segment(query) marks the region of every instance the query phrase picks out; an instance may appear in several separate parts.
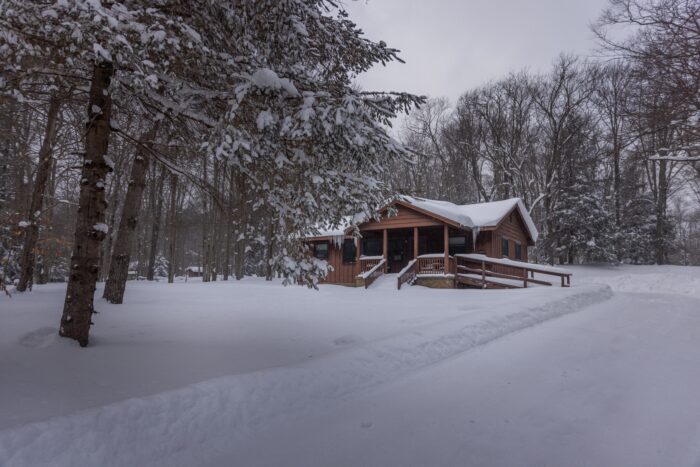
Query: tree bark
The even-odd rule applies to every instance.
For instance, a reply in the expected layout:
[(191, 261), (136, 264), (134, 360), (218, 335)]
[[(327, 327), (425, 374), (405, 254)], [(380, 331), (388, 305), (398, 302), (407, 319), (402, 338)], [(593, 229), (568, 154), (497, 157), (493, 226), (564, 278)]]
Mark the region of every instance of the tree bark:
[(666, 220), (666, 210), (668, 195), (667, 161), (659, 160), (658, 183), (658, 191), (656, 203), (655, 249), (655, 259), (657, 264), (661, 265), (666, 263), (666, 238), (667, 233)]
[[(134, 158), (118, 231), (114, 244), (110, 262), (109, 274), (104, 289), (103, 298), (114, 304), (122, 304), (129, 268), (131, 250), (135, 231), (138, 225), (139, 214), (143, 191), (145, 187), (150, 156), (147, 149), (139, 147)], [(155, 136), (156, 128), (154, 127), (142, 137), (142, 143), (148, 145)]]
[(234, 207), (234, 170), (232, 167), (229, 173), (229, 193), (227, 210), (225, 220), (225, 249), (223, 271), (223, 280), (227, 281), (230, 275), (231, 259), (231, 245), (232, 223), (232, 215)]
[(176, 237), (176, 224), (177, 202), (177, 175), (171, 172), (170, 181), (170, 202), (168, 220), (168, 283), (174, 283), (175, 267)]
[(236, 230), (235, 247), (235, 263), (234, 272), (236, 280), (243, 279), (245, 272), (245, 261), (247, 241), (247, 227), (248, 223), (247, 202), (247, 195), (244, 176), (241, 174), (237, 174), (237, 186), (239, 206), (239, 211), (238, 227)]
[(109, 89), (114, 70), (112, 62), (101, 62), (94, 65), (88, 104), (88, 121), (86, 125), (85, 153), (81, 177), (81, 186), (68, 285), (59, 332), (61, 336), (76, 340), (82, 348), (88, 345), (92, 315), (95, 311), (93, 302), (98, 274), (99, 247), (106, 234), (104, 226), (106, 204), (104, 189), (104, 181), (110, 168), (105, 158), (107, 151), (111, 131), (110, 124), (112, 101)]
[(152, 281), (154, 280), (155, 265), (157, 249), (160, 232), (160, 222), (162, 214), (163, 197), (163, 193), (161, 188), (164, 182), (164, 180), (166, 171), (164, 167), (163, 169), (157, 185), (155, 188), (156, 193), (155, 210), (153, 220), (153, 224), (151, 232), (147, 280)]
[(33, 280), (37, 241), (39, 236), (39, 219), (43, 208), (44, 196), (51, 167), (53, 146), (57, 125), (57, 121), (60, 109), (60, 100), (54, 95), (50, 100), (47, 115), (45, 134), (39, 153), (39, 158), (30, 206), (28, 219), (29, 223), (25, 230), (25, 237), (20, 262), (20, 279), (16, 288), (18, 292), (22, 292), (31, 287)]

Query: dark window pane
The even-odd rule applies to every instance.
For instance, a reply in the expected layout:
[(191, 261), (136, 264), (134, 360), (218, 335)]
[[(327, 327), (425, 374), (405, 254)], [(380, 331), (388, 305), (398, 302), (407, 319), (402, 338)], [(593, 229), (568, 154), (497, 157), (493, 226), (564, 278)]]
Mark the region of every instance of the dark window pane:
[(520, 260), (522, 260), (523, 259), (522, 254), (522, 247), (520, 243), (516, 243), (515, 246), (515, 259)]
[(383, 239), (379, 238), (364, 238), (363, 241), (363, 245), (362, 252), (364, 256), (378, 256), (383, 255)]
[(507, 257), (509, 256), (509, 242), (507, 238), (503, 237), (502, 236), (501, 254), (502, 256)]
[(461, 236), (457, 237), (449, 237), (449, 255), (459, 254), (463, 254), (467, 252), (467, 241), (465, 236)]
[(343, 263), (354, 263), (356, 260), (356, 250), (355, 241), (352, 239), (345, 239), (343, 245)]
[(329, 248), (329, 244), (324, 242), (325, 243), (318, 243), (314, 244), (314, 256), (319, 259), (326, 260), (328, 259)]

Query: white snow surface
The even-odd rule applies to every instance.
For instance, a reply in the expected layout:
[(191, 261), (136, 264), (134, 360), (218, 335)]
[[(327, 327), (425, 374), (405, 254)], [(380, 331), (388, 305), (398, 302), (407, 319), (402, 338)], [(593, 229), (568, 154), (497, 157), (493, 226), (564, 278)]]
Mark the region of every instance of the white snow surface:
[(92, 227), (95, 231), (99, 231), (105, 233), (105, 234), (108, 233), (109, 229), (106, 223), (97, 223), (92, 226)]
[(299, 92), (294, 85), (289, 79), (279, 77), (274, 71), (268, 68), (260, 68), (251, 75), (251, 82), (257, 87), (261, 89), (279, 90), (283, 90), (288, 94), (292, 96), (299, 96)]
[(136, 465), (161, 466), (299, 465), (316, 466), (590, 465), (641, 466), (667, 465), (697, 467), (700, 460), (700, 377), (697, 367), (700, 332), (700, 268), (627, 266), (616, 268), (573, 267), (572, 288), (542, 287), (517, 290), (441, 290), (408, 285), (396, 291), (396, 275), (381, 276), (369, 290), (324, 285), (317, 291), (251, 278), (238, 282), (128, 283), (124, 306), (110, 305), (98, 299), (91, 346), (84, 349), (55, 335), (65, 284), (36, 285), (33, 292), (0, 298), (0, 466)]

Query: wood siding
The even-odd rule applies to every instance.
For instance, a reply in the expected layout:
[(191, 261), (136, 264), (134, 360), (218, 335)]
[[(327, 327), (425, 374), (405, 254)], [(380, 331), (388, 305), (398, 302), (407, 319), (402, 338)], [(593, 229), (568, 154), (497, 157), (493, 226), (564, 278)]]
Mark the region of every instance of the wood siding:
[(511, 259), (516, 259), (515, 254), (515, 244), (518, 243), (521, 245), (522, 253), (521, 261), (527, 261), (527, 254), (528, 238), (525, 226), (517, 212), (512, 212), (501, 222), (495, 231), (496, 235), (494, 245), (494, 257), (504, 257), (501, 247), (501, 239), (504, 237), (508, 239), (509, 249), (507, 257)]
[[(343, 256), (342, 245), (337, 245), (333, 242), (327, 242), (329, 245), (329, 250), (328, 263), (332, 266), (334, 270), (330, 272), (322, 283), (342, 284), (355, 285), (355, 277), (359, 271), (359, 267), (356, 262), (350, 263), (343, 263)], [(324, 243), (322, 242), (312, 242), (315, 243)]]
[(411, 209), (403, 206), (397, 206), (397, 212), (395, 216), (389, 217), (383, 217), (380, 222), (375, 221), (371, 221), (360, 225), (360, 230), (375, 230), (390, 229), (407, 228), (420, 227), (441, 226), (443, 223)]

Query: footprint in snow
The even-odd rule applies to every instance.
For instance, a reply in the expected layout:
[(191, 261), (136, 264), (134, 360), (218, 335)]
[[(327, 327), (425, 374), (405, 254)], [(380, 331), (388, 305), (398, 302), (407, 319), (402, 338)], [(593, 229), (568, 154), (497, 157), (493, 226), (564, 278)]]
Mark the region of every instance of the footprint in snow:
[(339, 346), (353, 345), (361, 342), (364, 340), (360, 337), (355, 335), (345, 335), (337, 338), (333, 341), (334, 345)]
[(53, 343), (58, 335), (58, 329), (53, 327), (41, 327), (24, 335), (19, 341), (20, 345), (30, 348), (44, 348)]

